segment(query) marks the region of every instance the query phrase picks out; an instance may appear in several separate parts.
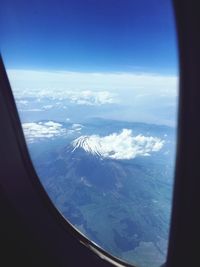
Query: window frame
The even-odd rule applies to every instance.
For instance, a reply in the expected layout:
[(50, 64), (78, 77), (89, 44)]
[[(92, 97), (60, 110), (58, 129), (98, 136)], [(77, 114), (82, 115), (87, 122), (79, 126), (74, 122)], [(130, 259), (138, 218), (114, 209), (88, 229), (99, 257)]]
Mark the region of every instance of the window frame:
[(29, 154), (15, 102), (6, 72), (2, 58), (0, 58), (0, 105), (1, 109), (0, 116), (1, 129), (0, 134), (0, 148), (1, 146), (0, 161), (0, 175), (1, 179), (0, 184), (2, 193), (6, 198), (11, 206), (19, 216), (19, 220), (28, 233), (31, 242), (38, 243), (42, 250), (47, 250), (47, 254), (53, 256), (54, 261), (58, 263), (54, 266), (66, 266), (66, 263), (76, 267), (81, 266), (84, 261), (84, 266), (102, 266), (109, 267), (113, 266), (120, 267), (133, 267), (133, 265), (125, 262), (111, 255), (91, 241), (71, 225), (61, 214), (52, 202), (42, 185), (38, 177), (31, 160)]

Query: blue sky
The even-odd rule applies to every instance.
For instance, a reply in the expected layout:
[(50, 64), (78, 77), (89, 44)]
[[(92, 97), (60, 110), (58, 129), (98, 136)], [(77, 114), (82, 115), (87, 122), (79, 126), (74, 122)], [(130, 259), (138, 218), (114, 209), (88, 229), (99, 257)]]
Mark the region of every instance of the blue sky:
[[(176, 125), (176, 119), (178, 79), (178, 68), (175, 26), (171, 1), (167, 0), (50, 0), (25, 0), (2, 0), (0, 14), (0, 33), (1, 39), (0, 44), (3, 57), (8, 73), (14, 94), (18, 99), (27, 97), (42, 98), (48, 97), (58, 100), (66, 101), (74, 105), (73, 115), (87, 109), (88, 116), (100, 116), (124, 120), (151, 122), (172, 125)], [(31, 112), (36, 112), (39, 108), (33, 107)]]
[(18, 69), (51, 70), (62, 70), (92, 72), (96, 71), (145, 72), (171, 74), (177, 74), (177, 59), (175, 29), (171, 1), (167, 0), (59, 0), (36, 0), (32, 1), (16, 0), (3, 0), (1, 3), (1, 27), (0, 31), (1, 39), (1, 49), (7, 68)]

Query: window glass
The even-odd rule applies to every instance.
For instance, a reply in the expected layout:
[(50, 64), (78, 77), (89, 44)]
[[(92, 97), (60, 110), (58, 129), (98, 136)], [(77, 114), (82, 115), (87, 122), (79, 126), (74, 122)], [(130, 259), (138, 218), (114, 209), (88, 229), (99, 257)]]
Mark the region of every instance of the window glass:
[(87, 237), (112, 255), (141, 267), (157, 267), (164, 263), (166, 259), (170, 221), (176, 139), (176, 126), (178, 75), (176, 40), (173, 12), (170, 0), (108, 0), (24, 1), (6, 0), (1, 5), (1, 50), (16, 101), (30, 155), (39, 178), (48, 194), (57, 208), (64, 216), (69, 221)]

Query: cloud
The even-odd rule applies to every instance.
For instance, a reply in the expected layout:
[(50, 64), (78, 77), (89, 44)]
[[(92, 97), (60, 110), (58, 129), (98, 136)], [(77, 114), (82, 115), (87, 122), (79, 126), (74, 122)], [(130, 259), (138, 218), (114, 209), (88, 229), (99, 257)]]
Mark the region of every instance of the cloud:
[(19, 108), (20, 111), (25, 112), (39, 112), (44, 111), (42, 109), (38, 108), (37, 108), (23, 109)]
[(162, 87), (173, 90), (176, 85), (178, 80), (176, 75), (165, 75), (150, 73), (119, 72), (101, 72), (97, 73), (93, 72), (80, 72), (58, 71), (42, 71), (26, 70), (8, 69), (7, 71), (11, 82), (16, 89), (26, 90), (26, 88), (33, 89), (39, 91), (43, 88), (54, 90), (61, 89), (82, 90), (86, 90), (89, 88), (99, 91), (101, 89), (118, 89), (127, 88), (131, 89), (136, 88), (158, 88)]
[(18, 100), (18, 103), (22, 105), (25, 105), (26, 106), (29, 102), (26, 100)]
[[(38, 97), (36, 102), (41, 102), (43, 97), (44, 98), (49, 98), (55, 100), (59, 100), (61, 101), (66, 100), (73, 104), (82, 105), (98, 106), (106, 104), (111, 104), (118, 103), (118, 99), (117, 94), (107, 91), (99, 91), (85, 90), (81, 91), (77, 90), (72, 91), (70, 90), (55, 90), (57, 91), (49, 90), (45, 90), (43, 89), (38, 92), (34, 90), (24, 91), (17, 90), (16, 92), (14, 89), (14, 93), (17, 94), (17, 103), (21, 102), (20, 98), (23, 97)], [(42, 107), (44, 110), (48, 110), (54, 107), (53, 105), (46, 105)], [(59, 107), (58, 103), (55, 107)]]
[(114, 133), (104, 137), (100, 137), (99, 135), (82, 136), (74, 140), (72, 144), (74, 148), (73, 151), (78, 147), (82, 147), (86, 151), (90, 153), (99, 155), (105, 158), (108, 158), (120, 160), (128, 160), (133, 159), (139, 156), (150, 156), (154, 152), (158, 152), (163, 146), (165, 141), (159, 138), (150, 136), (145, 136), (141, 135), (133, 136), (132, 130), (128, 129), (124, 129), (119, 133)]
[[(92, 105), (95, 114), (89, 114), (89, 116), (103, 116), (104, 118), (115, 119), (130, 121), (140, 121), (149, 123), (164, 124), (172, 126), (176, 126), (176, 119), (178, 92), (178, 75), (168, 75), (151, 73), (117, 72), (84, 72), (52, 71), (14, 70), (9, 69), (8, 74), (16, 99), (23, 99), (36, 98), (44, 104), (51, 104), (55, 102), (61, 102), (60, 106), (56, 106), (56, 108), (65, 109), (69, 108), (73, 105), (79, 113), (81, 108), (86, 108)], [(117, 105), (116, 109), (108, 112), (107, 104), (111, 109)], [(45, 98), (51, 102), (47, 103)], [(101, 111), (98, 107), (102, 107)]]
[[(178, 81), (178, 77), (174, 75), (165, 75), (150, 73), (139, 73), (117, 72), (96, 73), (60, 71), (54, 71), (50, 72), (44, 71), (22, 70), (9, 69), (8, 74), (15, 96), (54, 97), (57, 99), (69, 98), (76, 103), (81, 103), (88, 102), (88, 98), (92, 96), (93, 100), (88, 103), (104, 103), (113, 102), (113, 96), (117, 96), (121, 92), (125, 91), (127, 94), (131, 93), (131, 95), (145, 95), (149, 94), (154, 95), (170, 95), (172, 96), (177, 95)], [(109, 95), (114, 93), (116, 95)]]
[(73, 103), (81, 105), (97, 105), (110, 104), (117, 103), (117, 99), (115, 95), (107, 91), (95, 91), (87, 90), (85, 91), (67, 92), (65, 97), (69, 99), (71, 103)]
[(38, 139), (43, 139), (52, 138), (65, 135), (66, 133), (66, 129), (62, 127), (62, 124), (51, 121), (47, 121), (49, 122), (42, 122), (34, 123), (36, 122), (28, 123), (23, 123), (22, 125), (26, 139), (27, 139), (27, 141), (31, 143)]
[(42, 107), (44, 111), (45, 110), (48, 110), (53, 108), (55, 106), (51, 105), (46, 105)]
[(79, 132), (81, 131), (84, 126), (82, 124), (74, 123), (71, 128), (72, 128), (72, 130)]

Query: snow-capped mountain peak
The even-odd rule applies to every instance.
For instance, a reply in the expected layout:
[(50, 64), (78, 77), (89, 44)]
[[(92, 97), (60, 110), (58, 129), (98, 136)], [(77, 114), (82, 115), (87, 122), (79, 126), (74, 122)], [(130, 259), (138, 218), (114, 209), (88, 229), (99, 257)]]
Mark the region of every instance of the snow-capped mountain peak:
[(135, 136), (133, 135), (132, 130), (128, 129), (124, 129), (119, 133), (113, 133), (109, 135), (101, 137), (100, 135), (81, 136), (73, 141), (72, 144), (73, 148), (72, 152), (79, 148), (80, 148), (89, 153), (98, 156), (102, 158), (109, 158), (117, 160), (129, 160), (139, 156), (150, 156), (152, 152), (157, 152), (164, 146), (164, 141), (157, 137), (139, 135)]
[(104, 155), (101, 155), (101, 148), (99, 143), (91, 136), (81, 136), (73, 141), (72, 144), (73, 148), (72, 152), (74, 152), (76, 149), (81, 148), (87, 152), (92, 154), (95, 155), (100, 156), (100, 157)]

